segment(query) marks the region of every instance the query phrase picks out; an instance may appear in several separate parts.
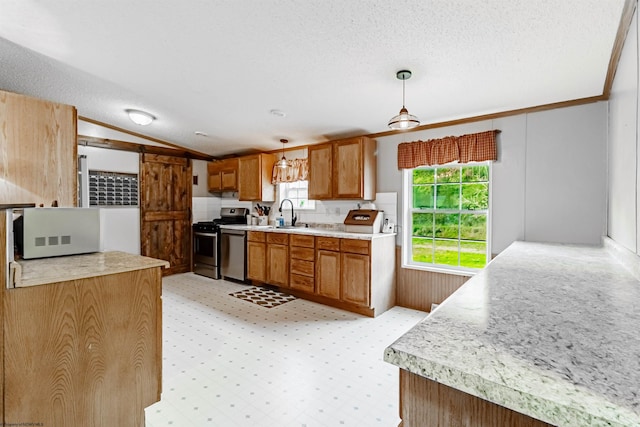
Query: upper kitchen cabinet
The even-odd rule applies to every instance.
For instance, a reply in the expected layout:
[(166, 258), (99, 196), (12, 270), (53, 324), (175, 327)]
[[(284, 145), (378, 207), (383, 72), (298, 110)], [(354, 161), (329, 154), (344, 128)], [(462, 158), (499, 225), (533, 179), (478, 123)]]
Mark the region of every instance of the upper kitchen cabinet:
[(376, 159), (375, 155), (376, 141), (366, 137), (358, 137), (308, 147), (309, 167), (309, 198), (317, 200), (332, 199), (358, 199), (371, 200), (375, 199), (376, 187)]
[(42, 100), (8, 92), (0, 91), (0, 157), (0, 204), (23, 203), (34, 203), (38, 205), (51, 206), (54, 202), (63, 207), (77, 206), (77, 113), (75, 107)]
[(209, 162), (207, 166), (208, 168), (208, 192), (238, 191), (238, 158), (230, 158), (214, 162)]
[(275, 161), (274, 156), (270, 154), (256, 154), (239, 158), (238, 175), (238, 197), (240, 201), (275, 201), (275, 187), (271, 182), (273, 166)]

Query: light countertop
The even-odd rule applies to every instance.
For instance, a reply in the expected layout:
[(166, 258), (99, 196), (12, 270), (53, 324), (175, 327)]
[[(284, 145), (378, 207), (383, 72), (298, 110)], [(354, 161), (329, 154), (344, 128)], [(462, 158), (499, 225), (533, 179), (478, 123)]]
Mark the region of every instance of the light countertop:
[(392, 236), (396, 236), (396, 233), (375, 233), (371, 234), (367, 233), (355, 233), (329, 229), (297, 227), (289, 228), (278, 228), (271, 226), (243, 225), (221, 225), (221, 229), (226, 229), (252, 231), (258, 231), (278, 233), (299, 234), (313, 235), (315, 236), (344, 238), (362, 240), (370, 240)]
[(595, 247), (516, 242), (498, 256), (482, 271), (473, 277), (426, 318), (385, 350), (384, 360), (419, 375), (558, 426), (640, 426), (640, 281), (604, 248)]
[(117, 251), (86, 254), (27, 260), (22, 260), (12, 263), (17, 269), (15, 273), (15, 287), (26, 287), (106, 275), (139, 270), (148, 268), (159, 267), (168, 268), (170, 264), (166, 261)]

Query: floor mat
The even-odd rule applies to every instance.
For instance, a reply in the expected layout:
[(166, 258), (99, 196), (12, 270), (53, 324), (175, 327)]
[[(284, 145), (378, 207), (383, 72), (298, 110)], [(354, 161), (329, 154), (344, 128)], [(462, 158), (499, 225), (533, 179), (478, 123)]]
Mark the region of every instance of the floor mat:
[(272, 308), (296, 299), (295, 297), (276, 291), (267, 288), (259, 287), (253, 287), (248, 289), (231, 293), (228, 295), (268, 308)]

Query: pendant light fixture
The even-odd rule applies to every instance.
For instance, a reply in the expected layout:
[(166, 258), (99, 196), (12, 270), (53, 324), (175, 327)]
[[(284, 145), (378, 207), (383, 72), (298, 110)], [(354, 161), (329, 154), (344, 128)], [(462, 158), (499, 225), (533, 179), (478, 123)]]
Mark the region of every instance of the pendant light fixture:
[(420, 122), (416, 116), (409, 114), (408, 110), (405, 107), (405, 80), (408, 80), (412, 75), (411, 71), (407, 70), (399, 70), (396, 75), (397, 79), (402, 80), (403, 90), (403, 102), (402, 107), (399, 114), (389, 120), (388, 127), (392, 129), (409, 129), (420, 125)]
[(284, 147), (287, 142), (288, 144), (288, 139), (280, 139), (280, 141), (283, 145), (282, 152), (282, 158), (276, 163), (277, 167), (282, 168), (286, 168), (291, 166), (290, 162), (286, 159), (284, 152)]

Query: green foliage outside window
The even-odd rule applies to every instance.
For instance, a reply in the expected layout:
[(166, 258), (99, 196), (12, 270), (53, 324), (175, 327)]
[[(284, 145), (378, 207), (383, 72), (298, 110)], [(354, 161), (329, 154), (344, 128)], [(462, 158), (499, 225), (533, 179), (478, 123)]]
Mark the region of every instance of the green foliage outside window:
[(412, 258), (414, 262), (469, 268), (482, 268), (486, 263), (487, 241), (487, 219), (489, 203), (489, 165), (466, 165), (464, 166), (422, 168), (414, 169), (412, 173)]

